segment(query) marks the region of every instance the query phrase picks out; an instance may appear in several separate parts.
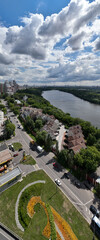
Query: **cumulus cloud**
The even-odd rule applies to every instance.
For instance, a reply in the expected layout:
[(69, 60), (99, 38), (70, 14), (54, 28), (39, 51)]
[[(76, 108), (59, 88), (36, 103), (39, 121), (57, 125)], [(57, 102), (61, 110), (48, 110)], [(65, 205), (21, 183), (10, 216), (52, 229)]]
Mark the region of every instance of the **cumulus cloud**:
[(21, 20), (25, 25), (24, 27), (20, 26), (22, 27), (14, 26), (9, 28), (6, 34), (5, 44), (11, 44), (11, 52), (15, 54), (22, 54), (29, 55), (33, 58), (39, 60), (43, 60), (50, 54), (54, 47), (56, 43), (60, 41), (61, 39), (65, 37), (69, 38), (69, 39), (66, 43), (74, 50), (80, 49), (82, 46), (82, 44), (85, 39), (85, 35), (86, 35), (84, 30), (81, 31), (76, 34), (77, 31), (82, 27), (87, 24), (91, 21), (96, 17), (97, 17), (100, 11), (99, 10), (100, 4), (96, 1), (92, 3), (90, 3), (85, 0), (84, 1), (80, 0), (71, 0), (68, 6), (64, 8), (57, 14), (52, 14), (51, 16), (47, 16), (45, 20), (42, 14), (29, 14), (29, 17), (25, 17), (21, 18)]
[(62, 82), (74, 82), (81, 81), (79, 82), (86, 80), (90, 81), (93, 80), (95, 81), (100, 80), (99, 70), (99, 66), (96, 66), (98, 62), (100, 65), (100, 60), (98, 56), (97, 58), (92, 54), (84, 54), (80, 56), (74, 62), (70, 61), (65, 64), (58, 64), (60, 65), (53, 67), (55, 68), (50, 68), (48, 71), (48, 78), (55, 79), (57, 80), (55, 81), (61, 82), (61, 78), (62, 80)]
[(95, 49), (96, 51), (100, 51), (100, 38), (96, 43)]
[(5, 77), (3, 76), (9, 76), (11, 72), (9, 69), (4, 66), (3, 65), (3, 69), (1, 64), (0, 63), (0, 76), (3, 77), (1, 76)]
[(87, 13), (83, 12), (83, 16), (82, 16), (76, 20), (76, 22), (74, 28), (74, 32), (78, 31), (80, 28), (87, 24), (88, 24), (94, 20), (94, 18), (96, 18), (99, 14), (100, 16), (100, 3), (95, 1), (93, 3), (89, 4), (87, 10), (86, 8), (86, 12)]
[(0, 53), (0, 64), (3, 64), (8, 65), (14, 62), (13, 61), (13, 60), (9, 55)]
[(80, 6), (75, 2), (71, 1), (71, 2), (68, 6), (63, 9), (62, 10), (59, 14), (52, 14), (52, 15), (47, 17), (43, 23), (44, 24), (40, 27), (39, 31), (39, 35), (45, 36), (52, 37), (56, 35), (64, 36), (66, 33), (70, 32), (70, 30), (72, 23), (75, 21), (76, 17), (77, 14), (77, 18), (79, 14), (80, 16)]
[[(5, 74), (6, 76), (7, 70), (12, 78), (16, 75), (16, 79), (19, 81), (23, 79), (27, 83), (29, 78), (31, 81), (36, 82), (36, 77), (40, 82), (47, 81), (48, 78), (49, 84), (52, 78), (56, 83), (59, 82), (75, 81), (92, 80), (90, 79), (98, 80), (99, 76), (98, 71), (98, 64), (100, 60), (97, 56), (98, 52), (100, 49), (100, 42), (99, 38), (100, 30), (99, 24), (100, 26), (100, 5), (99, 0), (95, 0), (91, 2), (84, 0), (71, 0), (68, 5), (59, 12), (46, 17), (45, 20), (42, 14), (35, 14), (31, 13), (27, 16), (21, 18), (22, 26), (0, 27), (0, 66), (5, 65)], [(21, 71), (20, 67), (23, 67), (26, 71)], [(90, 54), (90, 50), (92, 54), (92, 61)], [(83, 54), (84, 49), (87, 54)], [(57, 43), (60, 46), (57, 49)], [(3, 77), (4, 71), (1, 71)], [(63, 38), (65, 42), (63, 45)], [(8, 64), (10, 67), (8, 71)], [(40, 66), (41, 61), (42, 65)]]
[(81, 48), (82, 47), (82, 43), (85, 38), (85, 34), (86, 36), (85, 32), (82, 32), (80, 33), (76, 35), (75, 35), (68, 40), (67, 42), (68, 46), (69, 44), (70, 46), (73, 50), (77, 50)]

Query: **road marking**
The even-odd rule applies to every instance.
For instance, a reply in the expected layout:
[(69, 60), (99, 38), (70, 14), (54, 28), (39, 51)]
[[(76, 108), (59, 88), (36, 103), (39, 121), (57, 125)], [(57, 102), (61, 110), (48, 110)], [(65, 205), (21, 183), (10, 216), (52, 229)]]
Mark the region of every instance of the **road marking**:
[(86, 205), (92, 201), (93, 199), (92, 197), (92, 199), (85, 203), (84, 205)]

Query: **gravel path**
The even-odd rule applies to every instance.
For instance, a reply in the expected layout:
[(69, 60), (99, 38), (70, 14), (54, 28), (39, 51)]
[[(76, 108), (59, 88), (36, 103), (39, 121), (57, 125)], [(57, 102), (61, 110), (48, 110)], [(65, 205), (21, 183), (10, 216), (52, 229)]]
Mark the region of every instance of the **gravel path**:
[(24, 231), (24, 229), (20, 223), (18, 217), (18, 210), (19, 200), (21, 196), (25, 189), (26, 189), (32, 185), (39, 183), (45, 183), (45, 181), (39, 180), (37, 181), (36, 181), (25, 186), (21, 191), (18, 196), (15, 207), (15, 220), (18, 228), (22, 231)]

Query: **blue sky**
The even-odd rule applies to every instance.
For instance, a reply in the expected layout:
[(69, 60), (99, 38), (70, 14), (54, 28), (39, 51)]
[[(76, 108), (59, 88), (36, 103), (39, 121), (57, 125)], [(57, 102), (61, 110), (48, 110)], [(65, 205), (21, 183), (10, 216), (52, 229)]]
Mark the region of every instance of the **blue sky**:
[(0, 0), (0, 81), (3, 82), (6, 80), (16, 80), (21, 85), (25, 84), (32, 85), (91, 85), (100, 86), (100, 4), (99, 0), (90, 1), (84, 0), (27, 0)]
[(22, 17), (28, 14), (29, 12), (34, 13), (42, 13), (44, 16), (45, 17), (54, 13), (57, 13), (69, 3), (69, 0), (42, 0), (44, 1), (36, 0), (0, 0), (0, 20), (4, 22), (8, 25), (13, 25), (20, 24), (20, 17)]

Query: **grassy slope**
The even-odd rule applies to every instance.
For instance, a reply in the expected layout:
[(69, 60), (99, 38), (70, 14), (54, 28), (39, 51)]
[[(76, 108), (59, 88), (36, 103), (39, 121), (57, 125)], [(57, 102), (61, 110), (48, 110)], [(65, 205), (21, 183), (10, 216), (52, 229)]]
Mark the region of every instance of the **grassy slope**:
[[(92, 231), (90, 230), (89, 226), (85, 220), (83, 218), (77, 211), (69, 201), (61, 192), (59, 188), (58, 187), (56, 192), (56, 186), (46, 174), (41, 170), (40, 171), (31, 173), (24, 178), (22, 182), (19, 182), (4, 192), (0, 195), (0, 221), (26, 240), (28, 235), (31, 237), (27, 239), (32, 239), (30, 234), (32, 233), (34, 237), (36, 227), (38, 229), (39, 220), (41, 223), (39, 215), (35, 216), (36, 220), (33, 218), (28, 229), (24, 232), (24, 234), (17, 228), (15, 220), (15, 204), (19, 193), (23, 188), (25, 186), (29, 183), (38, 180), (46, 180), (46, 182), (43, 186), (41, 190), (41, 199), (46, 202), (49, 202), (61, 215), (61, 216), (65, 218), (71, 226), (74, 232), (79, 240), (88, 240), (92, 239), (93, 235)], [(37, 232), (36, 230), (36, 236), (35, 240), (45, 240), (45, 237), (41, 237), (40, 228)], [(35, 225), (33, 224), (31, 223), (35, 223)], [(42, 212), (41, 217), (43, 213)], [(39, 231), (39, 236), (38, 234)]]

